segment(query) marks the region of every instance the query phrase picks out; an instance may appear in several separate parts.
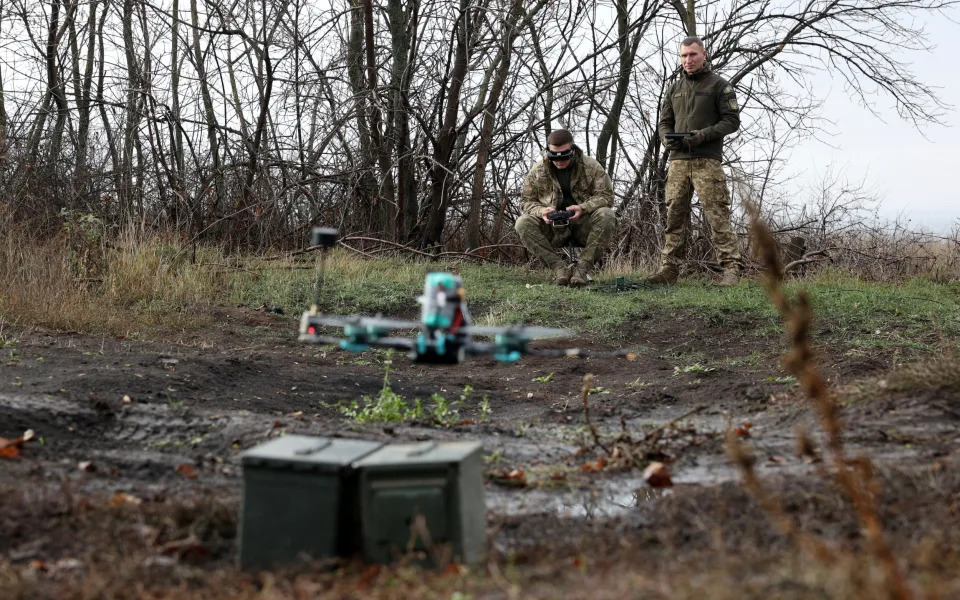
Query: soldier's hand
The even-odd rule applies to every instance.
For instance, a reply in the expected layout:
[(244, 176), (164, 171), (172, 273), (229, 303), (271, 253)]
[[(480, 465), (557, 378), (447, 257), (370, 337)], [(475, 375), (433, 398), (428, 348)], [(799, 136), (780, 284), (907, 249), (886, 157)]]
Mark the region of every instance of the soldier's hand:
[(582, 213), (582, 208), (578, 205), (571, 205), (566, 208), (566, 210), (571, 211), (575, 213), (572, 217), (569, 218), (569, 221), (576, 221), (581, 217)]
[(549, 224), (551, 222), (550, 221), (547, 217), (550, 213), (554, 212), (555, 208), (545, 207), (541, 209), (541, 218), (544, 222)]
[(691, 149), (701, 145), (706, 141), (705, 136), (701, 130), (695, 130), (691, 132), (691, 135), (683, 139), (683, 143), (689, 148)]
[(683, 149), (682, 142), (678, 139), (663, 138), (662, 142), (665, 148), (672, 151), (678, 151)]

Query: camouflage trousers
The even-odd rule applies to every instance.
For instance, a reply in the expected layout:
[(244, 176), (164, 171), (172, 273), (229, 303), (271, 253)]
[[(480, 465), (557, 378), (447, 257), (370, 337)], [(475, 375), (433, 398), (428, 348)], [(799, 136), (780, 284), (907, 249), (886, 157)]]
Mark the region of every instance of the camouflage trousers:
[(565, 262), (559, 256), (557, 250), (569, 245), (579, 246), (583, 248), (579, 256), (579, 261), (594, 265), (602, 256), (614, 235), (616, 227), (616, 217), (612, 208), (602, 207), (582, 216), (576, 221), (565, 227), (555, 227), (545, 222), (540, 218), (529, 215), (523, 215), (516, 221), (515, 228), (523, 245), (530, 254), (540, 259), (548, 268), (555, 269), (565, 266)]
[(685, 255), (688, 240), (692, 195), (696, 191), (709, 227), (710, 240), (715, 249), (719, 261), (724, 268), (742, 268), (742, 262), (737, 238), (732, 229), (730, 218), (731, 212), (730, 197), (720, 160), (709, 158), (672, 160), (669, 166), (666, 185), (667, 215), (664, 246), (662, 250), (662, 265), (677, 265)]

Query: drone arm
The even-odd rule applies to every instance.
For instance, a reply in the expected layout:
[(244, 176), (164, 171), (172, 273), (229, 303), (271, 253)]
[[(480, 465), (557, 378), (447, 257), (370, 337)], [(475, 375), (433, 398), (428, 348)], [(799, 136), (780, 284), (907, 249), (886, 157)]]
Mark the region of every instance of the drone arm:
[(602, 358), (624, 358), (628, 360), (635, 360), (636, 354), (623, 350), (593, 352), (583, 350), (579, 348), (555, 349), (538, 349), (532, 348), (527, 350), (527, 354), (535, 356), (552, 357)]
[(379, 347), (403, 350), (411, 350), (415, 344), (415, 340), (404, 338), (394, 338), (386, 337), (384, 338), (378, 338), (369, 342), (369, 345)]
[(342, 339), (329, 336), (324, 336), (307, 333), (300, 333), (298, 340), (301, 342), (323, 345), (339, 345)]

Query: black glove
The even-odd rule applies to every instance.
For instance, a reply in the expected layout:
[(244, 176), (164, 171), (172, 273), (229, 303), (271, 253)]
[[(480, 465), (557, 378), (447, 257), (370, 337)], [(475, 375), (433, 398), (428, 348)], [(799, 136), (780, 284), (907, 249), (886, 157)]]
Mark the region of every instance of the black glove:
[(695, 130), (691, 132), (690, 131), (691, 135), (683, 139), (683, 143), (688, 149), (692, 149), (702, 144), (706, 141), (704, 133), (700, 130)]
[(683, 145), (680, 139), (663, 138), (662, 142), (664, 147), (669, 150), (674, 151), (679, 151), (683, 149)]

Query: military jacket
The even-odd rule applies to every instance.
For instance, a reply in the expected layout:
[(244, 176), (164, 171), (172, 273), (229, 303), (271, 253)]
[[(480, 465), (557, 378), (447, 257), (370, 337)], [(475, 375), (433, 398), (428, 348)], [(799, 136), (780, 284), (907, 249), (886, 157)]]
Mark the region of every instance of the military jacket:
[[(581, 207), (584, 214), (588, 214), (598, 208), (613, 206), (613, 188), (611, 180), (602, 167), (596, 160), (583, 154), (581, 150), (575, 147), (575, 155), (569, 168), (573, 169), (570, 184), (573, 202)], [(523, 213), (538, 217), (544, 207), (555, 208), (561, 206), (563, 199), (561, 187), (554, 173), (554, 168), (544, 156), (530, 170), (525, 177), (521, 197)]]
[(740, 123), (739, 108), (733, 87), (723, 78), (713, 73), (707, 66), (700, 70), (691, 74), (684, 73), (682, 77), (669, 88), (662, 105), (658, 129), (659, 136), (663, 141), (665, 133), (702, 131), (705, 135), (705, 142), (690, 150), (671, 151), (671, 159), (712, 158), (723, 160), (723, 137), (737, 131)]

